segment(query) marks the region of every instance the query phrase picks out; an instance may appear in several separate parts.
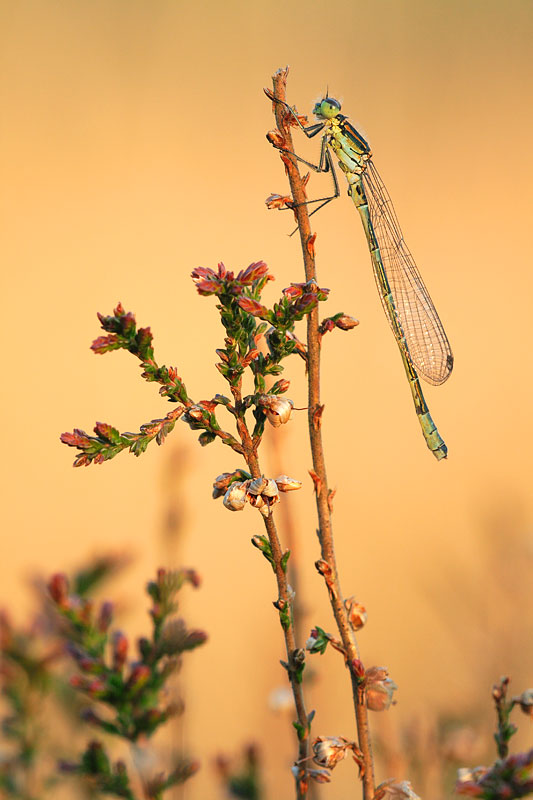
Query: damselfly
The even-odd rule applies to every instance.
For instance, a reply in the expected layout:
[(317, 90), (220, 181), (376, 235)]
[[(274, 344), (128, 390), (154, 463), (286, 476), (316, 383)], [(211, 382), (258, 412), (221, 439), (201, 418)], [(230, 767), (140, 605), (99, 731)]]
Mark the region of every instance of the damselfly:
[(331, 172), (334, 183), (334, 195), (305, 202), (320, 204), (312, 214), (340, 195), (339, 186), (332, 155), (333, 151), (348, 182), (348, 192), (360, 214), (367, 240), (380, 299), (398, 345), (413, 398), (416, 412), (428, 447), (439, 460), (447, 456), (447, 448), (432, 419), (419, 382), (418, 374), (430, 384), (441, 385), (449, 376), (453, 367), (453, 355), (442, 324), (412, 256), (405, 243), (390, 197), (372, 160), (372, 154), (368, 143), (341, 112), (341, 105), (336, 99), (326, 96), (314, 106), (313, 112), (320, 122), (306, 127), (302, 124), (294, 109), (283, 103), (308, 139), (322, 133), (320, 160), (317, 166), (294, 154), (297, 159), (317, 172)]

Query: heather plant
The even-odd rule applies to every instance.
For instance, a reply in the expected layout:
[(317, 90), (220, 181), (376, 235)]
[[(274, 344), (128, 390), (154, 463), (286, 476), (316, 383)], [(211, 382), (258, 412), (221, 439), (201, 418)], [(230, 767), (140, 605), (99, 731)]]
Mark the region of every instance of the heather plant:
[(509, 742), (517, 731), (517, 727), (509, 720), (514, 708), (519, 708), (525, 715), (533, 719), (533, 689), (528, 689), (516, 696), (508, 698), (509, 678), (504, 676), (498, 684), (494, 685), (492, 692), (498, 724), (494, 736), (498, 757), (489, 767), (481, 766), (460, 769), (455, 789), (457, 794), (489, 800), (504, 800), (530, 796), (533, 792), (533, 749), (523, 753), (509, 754)]
[[(39, 601), (41, 609), (29, 628), (15, 627), (6, 614), (0, 618), (3, 690), (7, 713), (1, 721), (6, 745), (0, 760), (0, 786), (5, 797), (15, 800), (44, 800), (72, 782), (76, 797), (114, 796), (132, 799), (160, 800), (170, 788), (182, 783), (196, 772), (198, 763), (182, 755), (174, 758), (168, 770), (161, 770), (150, 739), (171, 717), (181, 714), (185, 708), (170, 686), (171, 677), (179, 671), (183, 655), (201, 645), (207, 637), (203, 631), (189, 630), (182, 618), (176, 618), (177, 594), (186, 582), (197, 588), (200, 578), (193, 570), (159, 571), (155, 580), (148, 583), (147, 591), (150, 598), (151, 636), (138, 639), (137, 657), (128, 659), (129, 641), (123, 631), (112, 630), (113, 604), (105, 601), (96, 608), (92, 595), (101, 582), (122, 565), (122, 558), (99, 558), (69, 579), (61, 572), (52, 577), (46, 589), (39, 583)], [(122, 742), (122, 757), (115, 759), (116, 741)], [(84, 739), (81, 754), (75, 755), (76, 744)], [(72, 675), (72, 662), (77, 670)]]
[[(329, 290), (319, 285), (316, 268), (316, 234), (311, 231), (306, 201), (307, 176), (300, 176), (292, 142), (291, 129), (299, 118), (285, 103), (287, 71), (282, 69), (274, 76), (271, 97), (277, 126), (267, 137), (280, 154), (292, 192), (272, 195), (267, 199), (267, 207), (293, 210), (302, 246), (305, 280), (284, 287), (277, 302), (269, 306), (262, 295), (273, 277), (263, 260), (235, 272), (220, 262), (216, 268), (196, 267), (191, 275), (199, 295), (215, 299), (225, 337), (217, 350), (217, 369), (228, 385), (227, 394), (216, 393), (210, 399), (194, 399), (176, 367), (161, 365), (156, 361), (150, 327), (138, 327), (134, 314), (118, 304), (111, 315), (97, 314), (104, 333), (93, 341), (92, 350), (99, 355), (123, 348), (139, 360), (144, 380), (158, 384), (160, 393), (174, 408), (163, 418), (144, 423), (136, 433), (122, 432), (111, 424), (96, 422), (93, 435), (79, 429), (61, 435), (62, 442), (78, 450), (73, 466), (101, 464), (126, 450), (139, 457), (154, 439), (160, 446), (180, 419), (198, 434), (202, 447), (218, 440), (242, 460), (215, 478), (212, 493), (231, 513), (253, 508), (261, 515), (265, 533), (251, 538), (273, 570), (278, 595), (274, 603), (285, 646), (284, 666), (294, 702), (295, 756), (292, 770), (297, 800), (308, 798), (311, 783), (329, 783), (336, 765), (350, 755), (361, 781), (363, 800), (401, 799), (414, 800), (418, 797), (409, 781), (388, 779), (376, 785), (368, 712), (385, 712), (393, 706), (396, 686), (386, 667), (364, 664), (355, 635), (367, 622), (367, 613), (359, 598), (344, 595), (335, 554), (332, 521), (334, 491), (329, 488), (321, 429), (325, 410), (320, 397), (320, 360), (323, 337), (334, 330), (351, 331), (359, 323), (341, 310), (319, 320), (319, 305), (328, 300)], [(324, 623), (313, 628), (305, 643), (299, 640), (295, 619), (296, 597), (289, 579), (291, 552), (282, 544), (277, 525), (278, 504), (288, 501), (282, 495), (301, 488), (303, 481), (285, 474), (266, 475), (260, 461), (266, 423), (277, 429), (287, 423), (296, 407), (287, 395), (291, 383), (283, 376), (287, 359), (296, 354), (303, 363), (308, 381), (308, 426), (312, 457), (310, 473), (316, 501), (320, 552), (314, 566), (324, 582), (337, 630), (332, 634)], [(308, 712), (304, 694), (307, 656), (323, 654), (329, 645), (342, 658), (352, 693), (355, 729), (351, 736), (310, 734), (315, 711)], [(111, 721), (90, 715), (92, 723), (133, 740), (141, 732), (150, 734), (151, 716), (123, 717), (115, 702), (117, 672), (121, 658), (119, 645), (114, 646), (112, 667), (105, 667), (104, 676), (114, 676), (111, 683), (90, 677), (94, 658), (101, 667), (102, 650), (72, 650), (81, 669), (89, 673), (79, 680), (79, 689), (115, 707), (116, 715)], [(256, 762), (249, 759), (242, 775), (227, 772), (227, 787), (257, 797)], [(104, 759), (104, 772), (114, 784), (124, 780), (122, 768)], [(133, 691), (147, 671), (132, 671), (120, 690)], [(296, 324), (305, 320), (307, 329), (306, 343), (298, 336)], [(101, 750), (86, 754), (92, 765), (101, 759)], [(156, 638), (149, 649), (140, 653), (145, 660), (158, 647)], [(86, 769), (83, 760), (73, 767), (77, 772)], [(67, 592), (60, 590), (58, 604)], [(127, 791), (128, 783), (119, 784)]]
[[(5, 797), (18, 799), (45, 798), (53, 792), (59, 781), (55, 763), (62, 753), (63, 744), (58, 729), (62, 730), (71, 739), (75, 736), (79, 723), (80, 703), (65, 674), (65, 653), (57, 617), (52, 611), (47, 589), (42, 580), (37, 578), (33, 586), (37, 602), (37, 610), (26, 624), (15, 624), (7, 611), (0, 612), (0, 668), (3, 702), (2, 727), (3, 741), (0, 759), (0, 786)], [(123, 569), (127, 562), (123, 556), (105, 555), (92, 559), (70, 576), (70, 583), (80, 602), (89, 603), (102, 584)], [(54, 726), (47, 724), (50, 719), (54, 719)]]
[[(128, 744), (132, 761), (139, 774), (132, 777), (123, 759), (112, 762), (104, 742), (99, 739), (90, 740), (78, 761), (61, 760), (61, 771), (79, 776), (99, 793), (133, 800), (141, 796), (150, 800), (161, 800), (168, 789), (185, 781), (198, 770), (198, 762), (182, 758), (166, 773), (144, 765), (154, 760), (145, 757), (146, 743), (158, 728), (184, 709), (180, 702), (169, 700), (168, 681), (180, 668), (183, 654), (206, 642), (206, 635), (203, 631), (187, 629), (183, 619), (173, 617), (178, 608), (176, 596), (184, 584), (199, 585), (198, 575), (193, 570), (178, 570), (170, 572), (160, 568), (156, 580), (148, 582), (147, 592), (151, 600), (149, 613), (152, 624), (151, 636), (138, 639), (136, 658), (128, 660), (130, 644), (126, 635), (120, 630), (111, 631), (113, 608), (109, 602), (104, 602), (96, 612), (92, 604), (70, 593), (66, 575), (56, 573), (49, 582), (49, 592), (60, 620), (63, 639), (78, 671), (70, 679), (70, 685), (88, 701), (82, 712), (82, 719), (101, 733), (110, 734)], [(140, 780), (142, 795), (134, 788)]]

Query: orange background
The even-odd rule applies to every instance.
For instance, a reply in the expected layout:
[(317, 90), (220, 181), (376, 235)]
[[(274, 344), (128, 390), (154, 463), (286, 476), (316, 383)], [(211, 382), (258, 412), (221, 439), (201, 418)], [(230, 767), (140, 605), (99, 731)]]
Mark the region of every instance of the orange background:
[[(3, 554), (0, 599), (21, 621), (30, 610), (27, 576), (73, 568), (94, 552), (127, 551), (137, 559), (120, 585), (130, 604), (126, 627), (138, 633), (147, 623), (141, 588), (159, 563), (186, 563), (203, 574), (203, 588), (183, 600), (187, 621), (208, 631), (210, 643), (187, 659), (185, 741), (205, 767), (186, 787), (189, 800), (216, 795), (209, 759), (253, 739), (261, 744), (270, 796), (291, 797), (289, 766), (296, 750), (287, 718), (268, 710), (267, 695), (283, 682), (281, 633), (270, 602), (275, 599), (274, 576), (248, 539), (263, 527), (253, 509), (232, 515), (209, 498), (214, 476), (240, 466), (237, 456), (217, 443), (203, 450), (181, 422), (162, 449), (154, 445), (138, 460), (126, 454), (101, 467), (72, 470), (73, 452), (59, 443), (59, 433), (102, 420), (128, 431), (171, 410), (154, 387), (140, 380), (137, 362), (123, 352), (95, 358), (88, 345), (99, 333), (96, 310), (109, 314), (119, 298), (141, 325), (152, 325), (158, 362), (176, 365), (193, 398), (205, 400), (226, 387), (213, 365), (222, 339), (213, 300), (198, 297), (188, 276), (195, 265), (214, 266), (220, 259), (235, 270), (263, 258), (277, 277), (265, 296), (272, 303), (289, 282), (302, 280), (300, 249), (290, 215), (265, 210), (266, 195), (288, 191), (282, 165), (263, 134), (274, 125), (270, 104), (261, 91), (277, 68), (290, 64), (288, 98), (305, 114), (327, 86), (374, 149), (374, 159), (391, 193), (402, 227), (446, 327), (457, 363), (447, 385), (425, 393), (449, 449), (449, 461), (437, 464), (423, 443), (398, 354), (379, 302), (361, 224), (345, 193), (314, 218), (320, 283), (332, 289), (323, 313), (350, 312), (362, 322), (353, 333), (328, 335), (323, 345), (324, 436), (330, 484), (337, 488), (334, 521), (343, 588), (366, 605), (370, 622), (359, 638), (365, 663), (387, 664), (399, 687), (396, 719), (450, 708), (460, 713), (488, 695), (492, 681), (509, 672), (518, 691), (531, 682), (531, 600), (527, 591), (532, 544), (531, 455), (531, 161), (533, 4), (527, 0), (497, 1), (333, 0), (329, 2), (199, 2), (113, 0), (69, 3), (28, 1), (0, 5), (1, 69), (0, 128), (4, 398), (2, 420)], [(298, 522), (306, 623), (333, 630), (325, 590), (312, 564), (318, 555), (305, 413), (295, 413), (283, 436), (282, 471), (304, 480), (304, 491), (286, 498)], [(318, 673), (308, 706), (318, 708), (314, 733), (353, 736), (349, 689), (339, 657), (330, 652), (311, 663)], [(294, 404), (307, 404), (300, 360), (286, 361)], [(323, 797), (347, 795), (354, 770), (342, 763)], [(173, 505), (186, 517), (179, 543), (164, 537), (165, 516)], [(311, 178), (319, 194), (328, 178)]]

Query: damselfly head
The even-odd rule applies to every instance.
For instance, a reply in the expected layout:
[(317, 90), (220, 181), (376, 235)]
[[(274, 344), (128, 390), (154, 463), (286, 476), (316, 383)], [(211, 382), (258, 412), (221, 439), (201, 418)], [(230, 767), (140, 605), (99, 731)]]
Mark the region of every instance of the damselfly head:
[(333, 98), (327, 96), (315, 104), (313, 112), (319, 119), (331, 119), (337, 116), (341, 109), (341, 105), (339, 101)]

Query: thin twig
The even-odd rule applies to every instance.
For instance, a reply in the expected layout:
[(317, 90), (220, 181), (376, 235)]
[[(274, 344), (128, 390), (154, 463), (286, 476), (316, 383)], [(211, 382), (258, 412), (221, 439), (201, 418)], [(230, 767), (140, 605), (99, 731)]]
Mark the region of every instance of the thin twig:
[[(308, 786), (309, 726), (309, 719), (306, 711), (301, 680), (299, 680), (295, 660), (297, 648), (292, 610), (292, 598), (286, 572), (283, 566), (283, 552), (272, 513), (263, 518), (271, 549), (278, 590), (278, 599), (275, 605), (280, 612), (287, 611), (287, 615), (280, 614), (280, 619), (284, 616), (289, 619), (287, 625), (282, 624), (287, 656), (287, 671), (292, 690), (299, 725), (298, 740), (298, 764), (299, 770), (296, 780), (296, 792), (297, 800), (305, 800), (308, 793)], [(257, 445), (254, 444), (243, 415), (241, 415), (242, 401), (240, 383), (231, 389), (235, 403), (237, 428), (242, 445), (247, 466), (253, 478), (259, 478), (263, 475), (257, 454)]]
[[(314, 472), (317, 478), (315, 482), (320, 542), (322, 559), (327, 562), (331, 571), (328, 577), (330, 601), (340, 635), (348, 657), (359, 744), (364, 760), (364, 772), (362, 776), (364, 800), (372, 800), (374, 793), (374, 770), (367, 711), (364, 695), (352, 663), (358, 660), (357, 646), (344, 604), (335, 557), (325, 460), (320, 427), (321, 404), (320, 399), (320, 337), (318, 331), (318, 307), (307, 316), (308, 389), (308, 412), (310, 439)], [(284, 161), (289, 179), (302, 248), (306, 281), (316, 280), (316, 270), (312, 235), (304, 185), (298, 169), (297, 160), (289, 155)], [(276, 121), (285, 141), (284, 150), (294, 154), (291, 132), (286, 120), (284, 106), (278, 101), (274, 106)], [(273, 77), (274, 97), (280, 101), (286, 102), (286, 82), (288, 69), (278, 71)]]

